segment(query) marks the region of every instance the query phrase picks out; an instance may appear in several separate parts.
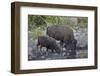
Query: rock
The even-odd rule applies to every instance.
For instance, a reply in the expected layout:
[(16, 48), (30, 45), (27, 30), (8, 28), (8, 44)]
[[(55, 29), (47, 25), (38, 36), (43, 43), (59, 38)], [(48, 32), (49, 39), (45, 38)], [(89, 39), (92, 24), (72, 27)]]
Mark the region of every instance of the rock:
[(80, 28), (76, 31), (74, 31), (74, 35), (76, 40), (77, 40), (77, 47), (82, 47), (83, 48), (87, 46), (88, 44), (88, 34), (86, 33), (88, 33), (86, 28)]

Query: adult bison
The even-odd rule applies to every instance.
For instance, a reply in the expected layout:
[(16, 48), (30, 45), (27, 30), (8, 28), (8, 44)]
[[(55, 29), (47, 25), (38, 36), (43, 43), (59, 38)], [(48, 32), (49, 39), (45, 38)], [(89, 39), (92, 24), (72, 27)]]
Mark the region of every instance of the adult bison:
[(74, 37), (73, 30), (70, 28), (66, 26), (62, 25), (53, 25), (55, 26), (51, 26), (47, 27), (47, 35), (55, 39), (60, 41), (60, 43), (62, 46), (63, 47), (64, 46), (68, 52), (68, 50), (71, 50), (71, 53), (70, 54), (76, 55), (76, 50), (75, 52), (76, 48), (77, 41)]
[(59, 46), (57, 44), (55, 39), (51, 37), (47, 36), (40, 36), (39, 35), (38, 40), (37, 46), (40, 46), (40, 51), (42, 47), (46, 47), (47, 50), (46, 51), (47, 53), (49, 48), (52, 52), (54, 52), (59, 53), (61, 50)]

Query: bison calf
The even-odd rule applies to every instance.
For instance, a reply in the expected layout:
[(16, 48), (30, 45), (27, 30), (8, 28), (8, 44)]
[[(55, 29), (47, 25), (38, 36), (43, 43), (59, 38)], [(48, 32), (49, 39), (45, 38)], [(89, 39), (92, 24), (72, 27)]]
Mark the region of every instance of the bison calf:
[(40, 36), (39, 35), (38, 40), (37, 46), (40, 46), (40, 50), (43, 48), (41, 47), (46, 47), (47, 51), (46, 49), (47, 53), (49, 48), (53, 53), (54, 51), (58, 53), (60, 52), (60, 48), (57, 44), (55, 39), (51, 37), (47, 36)]

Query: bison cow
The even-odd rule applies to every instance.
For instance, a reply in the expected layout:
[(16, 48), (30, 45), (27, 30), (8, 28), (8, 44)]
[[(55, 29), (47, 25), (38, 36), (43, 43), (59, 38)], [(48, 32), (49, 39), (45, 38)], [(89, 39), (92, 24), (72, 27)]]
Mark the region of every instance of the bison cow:
[(60, 53), (59, 52), (61, 51), (59, 46), (57, 44), (55, 39), (51, 37), (47, 36), (40, 36), (39, 35), (38, 40), (37, 46), (40, 46), (40, 51), (42, 47), (46, 47), (47, 51), (46, 49), (47, 53), (49, 48), (52, 52)]
[(75, 53), (77, 41), (74, 37), (73, 30), (70, 28), (66, 26), (62, 25), (53, 25), (55, 26), (51, 26), (47, 27), (47, 35), (55, 39), (60, 41), (60, 46), (61, 44), (63, 48), (63, 45), (66, 49), (67, 50), (72, 50), (72, 51), (71, 55), (74, 51), (75, 56), (77, 54)]

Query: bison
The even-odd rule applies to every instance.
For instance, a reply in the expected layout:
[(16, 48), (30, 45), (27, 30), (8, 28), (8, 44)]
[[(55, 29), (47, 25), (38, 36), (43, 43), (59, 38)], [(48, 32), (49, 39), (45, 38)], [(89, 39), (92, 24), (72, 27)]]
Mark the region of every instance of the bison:
[(47, 32), (46, 32), (48, 36), (49, 36), (55, 39), (60, 41), (60, 44), (63, 48), (63, 45), (66, 49), (67, 50), (71, 50), (76, 54), (75, 52), (76, 48), (77, 41), (74, 37), (74, 34), (72, 29), (66, 26), (62, 25), (56, 25), (52, 26), (48, 26), (47, 28)]
[(57, 44), (55, 39), (51, 37), (47, 36), (40, 36), (39, 35), (38, 40), (37, 46), (40, 46), (40, 52), (42, 47), (46, 47), (46, 48), (47, 53), (49, 48), (52, 52), (56, 52), (59, 53), (61, 49), (60, 48)]

